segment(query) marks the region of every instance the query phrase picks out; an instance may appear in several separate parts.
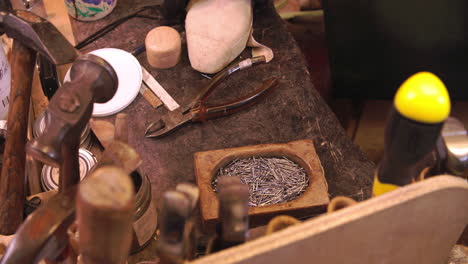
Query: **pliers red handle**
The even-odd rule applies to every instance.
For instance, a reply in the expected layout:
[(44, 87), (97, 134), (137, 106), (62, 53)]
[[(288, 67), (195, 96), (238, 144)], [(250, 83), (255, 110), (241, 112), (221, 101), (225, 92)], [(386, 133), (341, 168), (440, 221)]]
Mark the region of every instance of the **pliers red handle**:
[(165, 115), (159, 120), (150, 124), (145, 133), (145, 137), (160, 137), (168, 134), (178, 128), (190, 122), (203, 122), (207, 120), (224, 116), (237, 112), (256, 103), (270, 91), (274, 88), (278, 86), (279, 82), (276, 78), (267, 79), (260, 88), (251, 94), (223, 104), (217, 105), (209, 105), (205, 104), (208, 98), (222, 80), (229, 75), (238, 70), (249, 67), (258, 63), (264, 62), (264, 57), (262, 56), (242, 61), (216, 75), (208, 85), (187, 108), (180, 108)]

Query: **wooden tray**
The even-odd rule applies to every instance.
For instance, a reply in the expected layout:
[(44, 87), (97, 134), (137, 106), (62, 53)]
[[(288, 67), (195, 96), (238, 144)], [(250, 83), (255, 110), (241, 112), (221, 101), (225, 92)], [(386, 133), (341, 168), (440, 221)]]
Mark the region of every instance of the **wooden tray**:
[(309, 176), (309, 185), (306, 191), (298, 198), (289, 202), (261, 207), (250, 207), (249, 210), (250, 221), (253, 226), (266, 223), (271, 217), (280, 214), (290, 214), (297, 217), (323, 210), (329, 201), (328, 193), (328, 189), (321, 164), (314, 147), (312, 140), (301, 140), (283, 144), (267, 144), (200, 152), (194, 153), (195, 171), (197, 183), (200, 190), (200, 204), (203, 226), (207, 229), (218, 220), (218, 202), (217, 195), (212, 188), (212, 181), (219, 169), (235, 159), (240, 158), (246, 158), (254, 156), (275, 157), (285, 157), (295, 162), (304, 168)]

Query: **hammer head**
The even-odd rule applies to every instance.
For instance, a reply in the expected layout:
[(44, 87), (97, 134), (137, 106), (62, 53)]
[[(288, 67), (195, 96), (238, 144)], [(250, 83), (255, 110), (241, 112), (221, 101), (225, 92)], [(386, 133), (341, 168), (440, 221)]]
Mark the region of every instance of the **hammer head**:
[(0, 32), (5, 32), (9, 37), (21, 42), (21, 43), (38, 52), (48, 59), (53, 63), (57, 65), (71, 63), (75, 60), (78, 55), (77, 51), (59, 31), (48, 21), (28, 11), (6, 11), (4, 9), (0, 11)]

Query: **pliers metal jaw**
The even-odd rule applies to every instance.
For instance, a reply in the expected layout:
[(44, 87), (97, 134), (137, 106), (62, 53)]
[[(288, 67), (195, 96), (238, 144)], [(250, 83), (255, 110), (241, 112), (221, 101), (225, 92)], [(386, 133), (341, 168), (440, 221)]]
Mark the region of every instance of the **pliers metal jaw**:
[(232, 101), (217, 105), (207, 105), (206, 102), (208, 98), (220, 82), (232, 73), (259, 63), (265, 62), (265, 58), (261, 56), (249, 59), (239, 62), (217, 74), (211, 81), (191, 103), (186, 107), (169, 112), (156, 121), (151, 123), (146, 129), (145, 136), (155, 138), (164, 136), (181, 127), (191, 122), (204, 122), (208, 120), (229, 115), (251, 106), (256, 103), (265, 96), (272, 90), (280, 84), (276, 78), (272, 78), (265, 80), (262, 86), (251, 94)]

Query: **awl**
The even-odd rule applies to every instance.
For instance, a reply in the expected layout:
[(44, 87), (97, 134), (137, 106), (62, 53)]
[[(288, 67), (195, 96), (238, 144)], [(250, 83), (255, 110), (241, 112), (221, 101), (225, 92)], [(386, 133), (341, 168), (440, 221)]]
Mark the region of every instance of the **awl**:
[(393, 108), (385, 130), (384, 149), (384, 156), (377, 169), (375, 174), (373, 190), (374, 195), (380, 195), (405, 185), (410, 184), (419, 173), (416, 165), (428, 154), (433, 150), (435, 146), (443, 125), (450, 113), (450, 99), (446, 88), (442, 81), (432, 73), (426, 72), (421, 72), (412, 76), (402, 84), (395, 95)]

